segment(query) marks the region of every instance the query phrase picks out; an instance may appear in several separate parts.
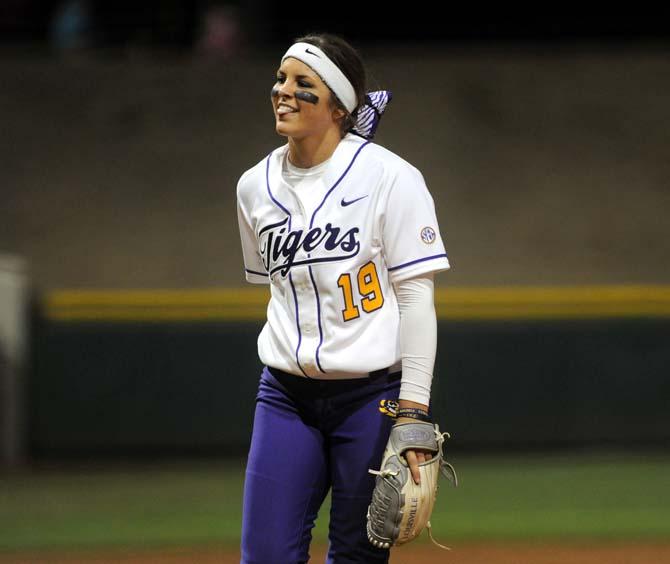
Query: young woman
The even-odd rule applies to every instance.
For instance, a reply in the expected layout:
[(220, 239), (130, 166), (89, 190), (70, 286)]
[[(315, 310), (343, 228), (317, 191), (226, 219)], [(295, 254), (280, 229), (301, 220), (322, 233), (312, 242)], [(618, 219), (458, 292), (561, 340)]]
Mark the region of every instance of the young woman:
[[(330, 489), (331, 499), (328, 563), (388, 563), (389, 550), (374, 547), (366, 537), (366, 514), (375, 482), (368, 469), (378, 469), (392, 424), (403, 421), (403, 407), (428, 415), (436, 344), (436, 320), (433, 299), (433, 273), (449, 268), (431, 197), (419, 169), (371, 140), (392, 94), (386, 91), (366, 93), (364, 65), (354, 48), (342, 38), (325, 33), (298, 38), (281, 59), (271, 97), (277, 133), (288, 141), (242, 175), (237, 186), (239, 223), (247, 281), (271, 285), (266, 323), (258, 338), (259, 359), (265, 366), (261, 374), (245, 481), (241, 551), (244, 564), (288, 564), (308, 562), (311, 533), (319, 508)], [(419, 465), (431, 457), (426, 451), (409, 451), (405, 455), (415, 481), (419, 481)], [(382, 400), (399, 402), (399, 417), (393, 419), (379, 409)]]

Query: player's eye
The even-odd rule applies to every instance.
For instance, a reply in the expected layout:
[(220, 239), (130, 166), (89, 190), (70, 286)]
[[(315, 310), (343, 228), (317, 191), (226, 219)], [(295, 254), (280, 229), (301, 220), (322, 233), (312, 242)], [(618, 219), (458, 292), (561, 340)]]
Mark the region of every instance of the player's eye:
[[(302, 88), (312, 88), (313, 86), (310, 81), (300, 80), (297, 83), (298, 86)], [(277, 76), (276, 78), (276, 82), (282, 84), (286, 81), (286, 77), (284, 76)]]

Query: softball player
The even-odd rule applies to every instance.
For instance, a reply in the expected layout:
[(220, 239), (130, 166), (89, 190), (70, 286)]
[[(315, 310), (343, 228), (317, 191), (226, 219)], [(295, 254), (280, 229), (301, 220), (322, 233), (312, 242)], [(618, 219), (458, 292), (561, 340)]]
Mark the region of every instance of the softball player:
[[(289, 140), (241, 176), (237, 186), (238, 217), (247, 281), (271, 286), (266, 322), (258, 338), (258, 354), (264, 368), (261, 373), (244, 489), (241, 555), (244, 564), (283, 564), (308, 562), (311, 533), (320, 506), (331, 489), (328, 563), (388, 563), (389, 551), (371, 546), (366, 537), (366, 512), (375, 482), (368, 469), (378, 469), (393, 420), (379, 411), (380, 400), (399, 400), (400, 406), (428, 413), (436, 343), (436, 321), (433, 300), (433, 273), (450, 268), (437, 223), (434, 204), (420, 171), (397, 155), (370, 140), (392, 95), (386, 91), (365, 93), (365, 69), (356, 51), (343, 38), (323, 33), (298, 39), (281, 58), (271, 96), (277, 133)], [(411, 450), (406, 456), (415, 480), (419, 479), (418, 464), (431, 455)]]

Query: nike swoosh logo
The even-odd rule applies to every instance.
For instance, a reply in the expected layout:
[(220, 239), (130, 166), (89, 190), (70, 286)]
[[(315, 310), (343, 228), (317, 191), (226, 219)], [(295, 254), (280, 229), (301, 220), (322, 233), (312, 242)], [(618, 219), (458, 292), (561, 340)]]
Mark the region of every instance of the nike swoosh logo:
[(311, 51), (307, 48), (306, 47), (305, 52), (306, 52), (310, 54), (319, 58), (321, 57), (317, 54)]
[(365, 195), (363, 196), (350, 201), (345, 201), (345, 199), (343, 198), (342, 197), (341, 204), (344, 208), (345, 207), (350, 205), (354, 203), (367, 197), (367, 195)]

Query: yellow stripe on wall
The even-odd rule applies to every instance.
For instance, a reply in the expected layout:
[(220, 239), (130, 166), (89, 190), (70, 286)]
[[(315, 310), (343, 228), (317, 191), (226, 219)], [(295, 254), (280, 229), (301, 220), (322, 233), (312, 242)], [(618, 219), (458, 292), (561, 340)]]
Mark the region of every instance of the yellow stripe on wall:
[[(439, 319), (460, 320), (548, 319), (567, 319), (653, 317), (670, 317), (670, 286), (582, 286), (578, 287), (519, 287), (437, 288), (435, 294), (436, 311)], [(186, 290), (62, 290), (49, 292), (44, 299), (44, 310), (48, 319), (59, 321), (185, 321), (261, 321), (265, 319), (269, 290), (264, 286), (255, 288), (200, 289)]]
[(438, 318), (445, 319), (541, 319), (635, 317), (670, 317), (670, 286), (582, 286), (580, 287), (520, 287), (498, 288), (456, 288), (436, 290), (435, 299)]
[(237, 289), (233, 288), (220, 289), (164, 290), (64, 290), (50, 292), (45, 298), (44, 307), (48, 319), (60, 321), (187, 321), (210, 320), (243, 321), (265, 319), (269, 291), (266, 287)]

